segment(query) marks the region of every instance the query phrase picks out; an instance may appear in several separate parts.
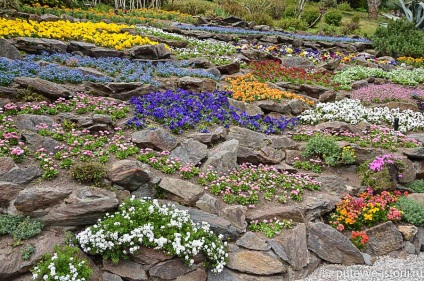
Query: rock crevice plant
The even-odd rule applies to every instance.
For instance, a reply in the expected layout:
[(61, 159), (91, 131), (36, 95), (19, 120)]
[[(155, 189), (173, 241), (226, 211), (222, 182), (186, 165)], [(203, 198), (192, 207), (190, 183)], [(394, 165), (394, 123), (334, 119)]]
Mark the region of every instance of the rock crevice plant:
[(213, 272), (218, 273), (222, 271), (226, 263), (227, 253), (226, 242), (222, 242), (222, 236), (216, 236), (207, 222), (194, 223), (186, 211), (180, 210), (171, 205), (162, 205), (156, 200), (137, 199), (133, 196), (120, 206), (117, 212), (111, 215), (107, 213), (105, 218), (94, 225), (77, 234), (77, 239), (84, 251), (88, 253), (101, 255), (105, 259), (111, 259), (115, 264), (121, 259), (128, 258), (129, 253), (137, 253), (141, 246), (150, 247), (161, 250), (170, 255), (175, 255), (183, 259), (186, 264), (190, 265), (194, 264), (194, 257), (200, 253), (204, 254), (206, 264), (211, 267)]

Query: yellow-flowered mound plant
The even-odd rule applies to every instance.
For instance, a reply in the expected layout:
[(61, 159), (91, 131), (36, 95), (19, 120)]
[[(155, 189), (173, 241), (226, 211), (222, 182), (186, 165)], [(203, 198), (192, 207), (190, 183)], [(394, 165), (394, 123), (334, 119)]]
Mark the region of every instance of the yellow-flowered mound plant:
[(19, 19), (11, 20), (2, 18), (0, 21), (0, 38), (27, 37), (48, 38), (62, 40), (75, 40), (93, 43), (99, 46), (112, 48), (119, 50), (137, 45), (153, 45), (158, 43), (141, 36), (120, 32), (124, 28), (128, 28), (129, 26), (113, 24), (109, 24), (102, 22), (95, 23), (89, 22), (80, 22), (72, 23), (68, 21), (45, 22), (29, 21)]
[(226, 81), (230, 83), (226, 90), (233, 91), (233, 98), (239, 100), (247, 102), (262, 100), (271, 100), (280, 101), (283, 99), (297, 99), (301, 100), (310, 105), (314, 105), (313, 101), (303, 96), (288, 92), (273, 88), (271, 88), (267, 83), (258, 82), (253, 75), (249, 73), (243, 76), (238, 76), (234, 78), (228, 78)]

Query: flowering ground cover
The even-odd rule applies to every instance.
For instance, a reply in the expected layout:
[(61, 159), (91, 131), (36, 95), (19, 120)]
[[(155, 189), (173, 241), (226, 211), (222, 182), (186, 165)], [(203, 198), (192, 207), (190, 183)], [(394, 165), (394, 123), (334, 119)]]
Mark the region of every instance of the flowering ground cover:
[[(144, 63), (127, 59), (115, 58), (96, 58), (67, 54), (45, 54), (39, 55), (27, 55), (23, 60), (8, 60), (4, 58), (0, 58), (0, 85), (5, 86), (10, 85), (15, 77), (38, 77), (50, 81), (58, 83), (65, 83), (80, 84), (86, 81), (99, 82), (140, 82), (147, 84), (159, 85), (154, 76), (165, 77), (175, 76), (180, 77), (187, 76), (209, 78), (216, 80), (219, 79), (209, 72), (202, 69), (191, 69), (187, 68), (189, 62), (181, 61), (161, 62), (154, 65), (151, 63)], [(103, 77), (90, 74), (76, 67), (88, 67), (96, 69), (105, 74)], [(57, 63), (61, 65), (49, 64), (42, 66), (36, 62), (41, 60), (53, 63)]]
[(236, 52), (236, 47), (228, 43), (224, 42), (208, 40), (201, 40), (194, 38), (173, 33), (167, 32), (159, 28), (138, 25), (137, 28), (142, 34), (149, 35), (157, 36), (163, 38), (180, 41), (182, 40), (190, 42), (186, 48), (173, 48), (173, 52), (177, 55), (178, 59), (186, 59), (200, 57), (206, 58), (216, 65), (226, 64), (232, 61), (228, 58), (223, 58), (223, 56), (230, 56)]
[(119, 50), (137, 45), (153, 45), (158, 43), (141, 36), (128, 34), (127, 32), (121, 34), (121, 30), (129, 26), (113, 24), (109, 24), (102, 22), (95, 23), (91, 22), (78, 22), (72, 23), (68, 21), (44, 22), (39, 22), (31, 20), (27, 21), (19, 19), (12, 20), (10, 19), (0, 18), (0, 38), (26, 37), (47, 38), (62, 40), (80, 40), (86, 42), (93, 43), (99, 46), (112, 48)]
[(227, 81), (231, 84), (226, 88), (233, 93), (233, 98), (239, 100), (243, 101), (248, 102), (259, 100), (274, 100), (279, 102), (283, 99), (298, 99), (303, 101), (309, 105), (314, 105), (313, 101), (300, 95), (295, 94), (277, 89), (271, 88), (267, 83), (258, 82), (252, 74), (247, 74), (243, 76), (238, 76), (234, 78), (228, 78)]
[(404, 57), (398, 57), (397, 60), (400, 64), (403, 64), (412, 66), (417, 67), (423, 67), (424, 63), (424, 58), (420, 57), (421, 58), (406, 57), (402, 56)]
[(351, 230), (361, 230), (364, 226), (371, 227), (380, 223), (388, 221), (399, 222), (402, 217), (400, 210), (396, 208), (395, 204), (402, 194), (398, 191), (394, 191), (393, 193), (386, 191), (381, 192), (381, 194), (377, 194), (370, 188), (357, 196), (346, 195), (336, 206), (336, 210), (330, 215), (329, 224), (341, 231), (346, 229)]
[(285, 36), (298, 39), (302, 39), (310, 41), (318, 41), (341, 42), (367, 42), (365, 43), (371, 42), (367, 39), (361, 38), (339, 37), (326, 36), (312, 35), (305, 35), (275, 31), (264, 31), (254, 30), (239, 28), (226, 27), (208, 26), (198, 26), (183, 24), (179, 24), (177, 27), (181, 29), (192, 30), (199, 30), (216, 33), (233, 34), (238, 34), (247, 35), (251, 34), (270, 35), (276, 35)]
[(165, 24), (161, 21), (165, 20), (176, 21), (186, 23), (194, 23), (195, 19), (190, 15), (174, 11), (167, 11), (155, 9), (150, 9), (118, 10), (111, 10), (104, 12), (94, 9), (89, 9), (85, 10), (78, 8), (74, 9), (64, 8), (65, 9), (58, 8), (42, 7), (36, 4), (32, 7), (27, 5), (22, 5), (22, 11), (39, 15), (46, 14), (52, 14), (58, 16), (65, 14), (80, 19), (87, 19), (93, 22), (99, 22), (106, 19), (116, 23), (139, 24), (160, 25), (158, 26)]
[(249, 68), (252, 70), (252, 74), (261, 82), (290, 82), (298, 84), (314, 84), (323, 86), (327, 87), (331, 86), (336, 87), (339, 85), (332, 81), (334, 74), (332, 73), (322, 71), (310, 70), (303, 68), (286, 67), (282, 65), (275, 61), (269, 61), (258, 62), (254, 62), (249, 64)]
[(156, 200), (151, 201), (132, 197), (122, 204), (116, 212), (111, 215), (107, 214), (103, 220), (79, 233), (76, 238), (85, 252), (100, 255), (105, 259), (110, 259), (115, 263), (133, 253), (137, 253), (141, 246), (151, 247), (162, 251), (167, 254), (179, 256), (187, 265), (193, 265), (196, 254), (203, 253), (207, 265), (212, 268), (213, 272), (218, 273), (223, 270), (228, 256), (226, 247), (227, 243), (222, 241), (223, 236), (217, 236), (210, 230), (210, 226), (207, 222), (194, 223), (187, 211), (179, 210), (172, 206), (162, 205)]
[(259, 221), (258, 220), (252, 221), (249, 226), (249, 230), (254, 232), (258, 232), (259, 231), (263, 233), (269, 238), (271, 238), (280, 233), (283, 228), (289, 229), (293, 227), (293, 221), (291, 220), (283, 220), (281, 221), (276, 218), (272, 219)]
[(303, 130), (295, 132), (292, 136), (293, 140), (300, 141), (307, 141), (316, 135), (324, 135), (333, 137), (337, 141), (346, 141), (350, 143), (359, 145), (361, 147), (371, 147), (387, 149), (393, 151), (397, 151), (401, 147), (410, 148), (415, 147), (419, 147), (420, 143), (416, 140), (407, 136), (400, 132), (384, 126), (371, 125), (369, 130), (362, 131), (361, 133), (352, 133), (348, 131), (338, 130), (333, 131), (328, 129), (322, 130), (313, 129), (309, 130)]
[(386, 107), (380, 107), (370, 108), (363, 106), (359, 100), (345, 99), (331, 103), (318, 103), (314, 109), (304, 111), (300, 117), (301, 122), (305, 124), (316, 124), (325, 121), (342, 121), (353, 124), (356, 124), (362, 121), (366, 121), (372, 124), (393, 126), (394, 118), (399, 118), (399, 131), (404, 132), (423, 129), (424, 127), (424, 114), (420, 112), (415, 112), (411, 110), (400, 111), (399, 108), (393, 109)]
[(400, 68), (389, 71), (384, 71), (383, 69), (375, 68), (369, 68), (361, 66), (355, 66), (353, 67), (347, 68), (341, 71), (337, 72), (333, 79), (333, 82), (339, 84), (340, 88), (348, 90), (351, 89), (351, 83), (355, 81), (363, 79), (367, 79), (368, 77), (383, 78), (397, 84), (414, 86), (419, 84), (424, 83), (424, 69), (418, 68), (412, 70), (404, 69)]
[(228, 101), (228, 97), (232, 97), (232, 93), (227, 91), (203, 92), (198, 94), (190, 91), (180, 89), (175, 91), (154, 92), (138, 97), (131, 98), (130, 103), (134, 106), (136, 114), (127, 124), (140, 128), (147, 127), (149, 118), (159, 123), (168, 128), (175, 133), (183, 133), (185, 130), (197, 128), (200, 132), (207, 132), (209, 126), (216, 124), (228, 127), (233, 124), (269, 134), (275, 133), (277, 134), (281, 133), (288, 128), (291, 128), (298, 124), (298, 118), (294, 118), (288, 119), (284, 117), (276, 118), (261, 115), (251, 116), (245, 112), (231, 106)]
[(351, 93), (351, 98), (361, 100), (362, 104), (369, 105), (373, 103), (383, 103), (392, 101), (396, 101), (409, 102), (416, 103), (417, 99), (424, 99), (424, 89), (417, 89), (394, 84), (388, 84), (376, 85), (372, 85), (361, 88), (356, 90)]
[(227, 175), (218, 175), (215, 171), (208, 169), (205, 173), (201, 173), (199, 182), (206, 187), (204, 188), (213, 194), (222, 196), (223, 201), (229, 204), (235, 203), (243, 205), (247, 205), (251, 208), (255, 208), (255, 205), (261, 200), (274, 201), (284, 204), (289, 199), (296, 201), (301, 201), (304, 190), (320, 190), (320, 183), (306, 175), (300, 174), (290, 174), (287, 172), (280, 172), (273, 167), (261, 164), (257, 166), (246, 163), (239, 166), (239, 168), (232, 171)]

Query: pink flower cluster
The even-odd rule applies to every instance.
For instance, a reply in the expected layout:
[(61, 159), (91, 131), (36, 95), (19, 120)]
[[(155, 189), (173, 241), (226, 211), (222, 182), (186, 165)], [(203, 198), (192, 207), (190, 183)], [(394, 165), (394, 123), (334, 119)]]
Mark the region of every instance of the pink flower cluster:
[(424, 90), (420, 89), (393, 84), (384, 84), (380, 85), (372, 85), (358, 89), (352, 93), (352, 99), (358, 99), (366, 103), (382, 103), (392, 101), (402, 101), (415, 102), (411, 96), (415, 95), (420, 98), (424, 98)]
[(387, 164), (394, 164), (394, 161), (400, 158), (396, 156), (391, 154), (387, 154), (379, 157), (376, 157), (369, 165), (369, 167), (372, 171), (377, 172), (382, 170), (386, 163)]

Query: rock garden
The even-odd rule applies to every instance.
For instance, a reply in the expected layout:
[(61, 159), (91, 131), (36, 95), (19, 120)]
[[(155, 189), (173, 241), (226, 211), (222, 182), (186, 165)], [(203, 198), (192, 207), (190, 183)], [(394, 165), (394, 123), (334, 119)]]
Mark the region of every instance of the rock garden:
[(394, 53), (392, 47), (378, 43), (378, 34), (399, 26), (399, 21), (378, 28), (373, 37), (314, 33), (256, 23), (234, 13), (225, 17), (193, 16), (180, 7), (180, 12), (141, 8), (115, 9), (54, 7), (55, 3), (8, 6), (6, 0), (0, 19), (0, 280), (11, 281), (48, 280), (73, 281), (245, 281), (302, 280), (324, 265), (373, 265), (381, 257), (403, 259), (424, 252), (424, 76), (423, 59), (405, 47)]

